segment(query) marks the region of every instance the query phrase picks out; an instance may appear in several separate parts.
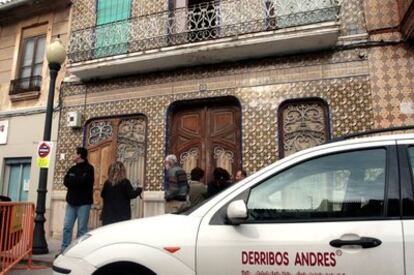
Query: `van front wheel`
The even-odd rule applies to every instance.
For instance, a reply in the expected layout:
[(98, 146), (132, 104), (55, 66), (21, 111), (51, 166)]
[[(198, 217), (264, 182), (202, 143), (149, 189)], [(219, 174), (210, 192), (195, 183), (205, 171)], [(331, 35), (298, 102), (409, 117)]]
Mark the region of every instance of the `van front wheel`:
[(95, 275), (108, 275), (112, 274), (123, 275), (156, 275), (156, 273), (155, 273), (149, 269), (141, 265), (135, 263), (127, 262), (116, 262), (118, 263), (113, 263), (100, 268), (92, 274)]

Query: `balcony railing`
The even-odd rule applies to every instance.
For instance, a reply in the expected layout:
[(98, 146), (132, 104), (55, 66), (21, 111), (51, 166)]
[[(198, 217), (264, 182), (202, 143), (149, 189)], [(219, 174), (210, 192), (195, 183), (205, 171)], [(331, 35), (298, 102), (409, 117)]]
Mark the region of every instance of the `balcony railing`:
[(32, 76), (34, 77), (23, 78), (12, 80), (10, 86), (9, 95), (16, 95), (28, 92), (40, 91), (41, 88), (42, 78), (41, 76)]
[(339, 5), (336, 0), (224, 0), (203, 3), (188, 7), (142, 16), (84, 29), (72, 32), (70, 40), (69, 57), (71, 63), (118, 55), (192, 43), (209, 40), (230, 37), (237, 37), (245, 34), (263, 32), (286, 28), (295, 27), (338, 20)]

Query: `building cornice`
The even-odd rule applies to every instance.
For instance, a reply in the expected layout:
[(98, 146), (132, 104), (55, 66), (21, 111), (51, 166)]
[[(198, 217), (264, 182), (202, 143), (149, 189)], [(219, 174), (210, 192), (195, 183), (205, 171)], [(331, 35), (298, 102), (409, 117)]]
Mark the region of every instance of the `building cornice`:
[(72, 0), (15, 0), (0, 5), (0, 25), (9, 24), (26, 18), (35, 15), (49, 12), (69, 7), (73, 2)]

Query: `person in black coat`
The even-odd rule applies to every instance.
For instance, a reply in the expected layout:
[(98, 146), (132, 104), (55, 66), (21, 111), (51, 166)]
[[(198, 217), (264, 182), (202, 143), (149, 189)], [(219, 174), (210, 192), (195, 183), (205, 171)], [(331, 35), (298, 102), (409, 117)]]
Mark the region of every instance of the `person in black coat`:
[(214, 169), (213, 174), (213, 181), (209, 182), (207, 188), (207, 197), (209, 198), (224, 190), (232, 185), (232, 183), (230, 179), (230, 175), (228, 171), (222, 168), (218, 167)]
[(101, 192), (101, 197), (103, 198), (102, 223), (104, 225), (127, 220), (131, 218), (130, 200), (135, 198), (141, 194), (143, 188), (137, 187), (134, 188), (126, 177), (126, 171), (122, 162), (118, 161), (110, 165), (108, 173), (108, 179), (105, 183)]
[(88, 152), (86, 148), (80, 147), (76, 147), (76, 153), (72, 159), (75, 164), (67, 172), (64, 178), (64, 184), (67, 188), (66, 201), (67, 202), (66, 207), (64, 221), (63, 236), (61, 249), (62, 253), (70, 244), (72, 240), (72, 233), (74, 225), (77, 219), (78, 225), (77, 238), (88, 232), (88, 226), (89, 214), (93, 200), (94, 171), (94, 167), (88, 162), (87, 158)]

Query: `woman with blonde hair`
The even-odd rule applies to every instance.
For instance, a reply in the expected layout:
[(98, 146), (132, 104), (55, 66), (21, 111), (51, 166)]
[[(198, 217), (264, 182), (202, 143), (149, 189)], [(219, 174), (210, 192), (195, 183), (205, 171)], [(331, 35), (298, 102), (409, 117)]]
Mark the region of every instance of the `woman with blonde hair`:
[(105, 225), (125, 220), (129, 220), (131, 216), (130, 200), (140, 195), (143, 189), (139, 187), (134, 188), (126, 177), (126, 171), (122, 162), (118, 161), (110, 165), (108, 172), (108, 178), (105, 182), (101, 194), (102, 199), (103, 197), (102, 224)]

